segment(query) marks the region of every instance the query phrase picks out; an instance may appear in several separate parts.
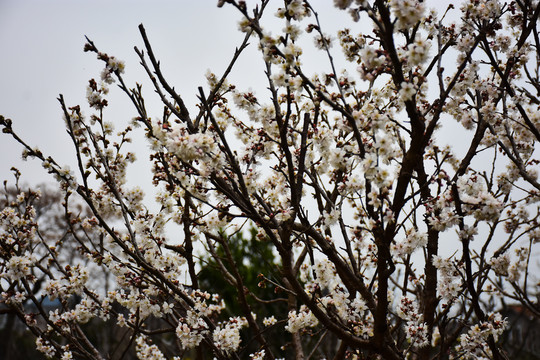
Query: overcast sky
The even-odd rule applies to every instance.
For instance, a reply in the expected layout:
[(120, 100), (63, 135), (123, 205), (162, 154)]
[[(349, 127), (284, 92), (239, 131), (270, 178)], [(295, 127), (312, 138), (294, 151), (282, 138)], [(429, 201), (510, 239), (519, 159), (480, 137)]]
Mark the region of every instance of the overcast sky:
[[(75, 167), (73, 147), (65, 131), (61, 109), (56, 98), (63, 93), (68, 106), (80, 105), (90, 114), (86, 102), (86, 86), (90, 78), (98, 78), (103, 65), (93, 54), (83, 52), (86, 34), (100, 50), (125, 61), (125, 80), (130, 87), (143, 81), (150, 116), (157, 117), (161, 115), (163, 107), (148, 84), (133, 47), (143, 47), (137, 26), (143, 23), (167, 79), (184, 98), (194, 114), (198, 86), (206, 84), (204, 75), (209, 68), (218, 74), (224, 70), (236, 47), (244, 37), (237, 29), (240, 13), (230, 6), (216, 7), (217, 0), (108, 0), (0, 0), (0, 114), (12, 119), (14, 128), (28, 143), (41, 149), (44, 154), (53, 156), (59, 163)], [(23, 183), (36, 184), (55, 181), (41, 167), (39, 161), (21, 162), (21, 147), (7, 135), (0, 134), (0, 181), (7, 179), (13, 184), (10, 168), (13, 164), (23, 171)], [(259, 96), (264, 92), (264, 68), (254, 40), (231, 75), (231, 80), (242, 89), (253, 88)], [(357, 34), (370, 26), (369, 22), (352, 23), (347, 14), (335, 9), (331, 0), (311, 0), (320, 16), (324, 31), (335, 36), (336, 30), (347, 25)], [(110, 104), (105, 113), (106, 120), (114, 122), (119, 130), (136, 115), (135, 109), (119, 89), (112, 86), (108, 99)], [(151, 193), (151, 174), (146, 150), (148, 145), (139, 137), (132, 145), (140, 161), (128, 171), (130, 183), (142, 186), (147, 193)], [(303, 63), (308, 74), (316, 72), (331, 72), (327, 61), (318, 53), (312, 53), (304, 49)], [(451, 120), (443, 133), (439, 132), (439, 142), (456, 144), (463, 132), (456, 136), (452, 130), (460, 126)], [(274, 35), (283, 27), (282, 23), (275, 21)], [(444, 6), (445, 2), (431, 1), (430, 6)], [(336, 45), (333, 50), (337, 55), (341, 52)], [(273, 6), (283, 2), (272, 0)], [(272, 18), (273, 10), (266, 17)], [(338, 68), (342, 67), (337, 56)]]
[[(238, 31), (239, 12), (231, 6), (217, 7), (217, 0), (113, 0), (0, 0), (0, 114), (12, 119), (16, 131), (33, 146), (38, 146), (44, 154), (53, 156), (58, 162), (76, 168), (73, 147), (65, 131), (57, 96), (63, 94), (68, 106), (81, 105), (87, 116), (91, 113), (86, 105), (86, 87), (90, 78), (98, 78), (103, 65), (93, 53), (84, 53), (85, 35), (95, 42), (97, 48), (126, 62), (125, 79), (129, 87), (142, 82), (149, 113), (152, 117), (160, 117), (163, 107), (154, 93), (133, 49), (134, 45), (143, 48), (137, 25), (143, 23), (167, 79), (183, 97), (193, 113), (197, 111), (195, 107), (198, 86), (206, 86), (205, 74), (209, 68), (218, 75), (224, 70), (236, 47), (242, 42), (243, 34)], [(22, 148), (8, 136), (0, 133), (0, 181), (11, 179), (10, 168), (14, 165), (23, 171), (23, 181), (32, 184), (54, 180), (43, 171), (38, 161), (23, 162), (20, 155)], [(264, 67), (254, 39), (231, 74), (230, 81), (244, 91), (251, 87), (259, 97), (265, 97)], [(324, 32), (336, 36), (337, 30), (347, 25), (355, 33), (370, 31), (369, 20), (353, 23), (347, 14), (334, 8), (332, 0), (311, 0), (312, 4), (318, 12)], [(120, 130), (136, 113), (126, 96), (114, 85), (108, 98), (110, 104), (105, 113), (105, 120), (114, 122)], [(322, 51), (310, 50), (313, 41), (308, 33), (299, 38), (305, 42), (302, 61), (306, 74), (332, 72)], [(128, 172), (130, 179), (149, 180), (151, 176), (145, 151), (147, 145), (143, 139), (135, 139), (133, 148), (138, 154), (139, 162)], [(273, 0), (263, 22), (264, 26), (275, 34), (283, 29), (283, 21), (274, 18), (275, 9), (283, 1)], [(341, 50), (336, 44), (333, 49), (338, 70), (345, 65), (340, 59)], [(428, 6), (445, 7), (446, 2), (431, 1)], [(248, 0), (248, 7), (260, 1)]]
[[(131, 87), (137, 82), (147, 82), (132, 46), (143, 47), (137, 26), (142, 22), (168, 79), (193, 107), (196, 100), (197, 87), (205, 84), (205, 74), (208, 68), (217, 73), (223, 71), (235, 48), (244, 37), (236, 28), (240, 17), (237, 10), (229, 6), (217, 8), (215, 0), (194, 1), (182, 0), (116, 0), (112, 1), (80, 0), (0, 0), (0, 114), (12, 119), (17, 132), (31, 144), (37, 146), (46, 154), (57, 158), (59, 163), (74, 166), (72, 146), (66, 133), (57, 97), (63, 94), (69, 107), (80, 103), (84, 107), (87, 81), (91, 78), (98, 77), (103, 64), (92, 54), (83, 52), (86, 34), (100, 50), (125, 61), (126, 65), (125, 78)], [(14, 164), (23, 171), (23, 181), (34, 184), (49, 180), (36, 161), (21, 162), (21, 147), (7, 135), (0, 136), (0, 180), (12, 179), (9, 169)], [(263, 79), (262, 64), (254, 43), (231, 76), (243, 88), (251, 87), (256, 89)], [(134, 117), (135, 112), (118, 89), (113, 89), (109, 97), (110, 105), (106, 114), (106, 119), (121, 124)], [(333, 34), (347, 15), (332, 8), (333, 0), (313, 1), (328, 31)], [(159, 116), (162, 108), (148, 85), (146, 91), (152, 116)], [(314, 56), (307, 65), (322, 72)], [(150, 174), (146, 168), (138, 170), (142, 174)], [(136, 143), (139, 148), (146, 149), (146, 144)]]

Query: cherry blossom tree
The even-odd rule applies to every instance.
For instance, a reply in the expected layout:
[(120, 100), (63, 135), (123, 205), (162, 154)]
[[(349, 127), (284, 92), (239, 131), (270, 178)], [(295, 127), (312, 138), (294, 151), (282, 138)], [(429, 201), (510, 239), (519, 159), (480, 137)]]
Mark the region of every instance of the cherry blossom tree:
[[(87, 99), (91, 115), (59, 98), (78, 166), (73, 172), (22, 139), (11, 119), (0, 118), (3, 129), (23, 146), (25, 157), (35, 158), (57, 179), (65, 195), (66, 217), (81, 256), (110, 273), (115, 283), (109, 290), (91, 281), (87, 262), (67, 263), (54, 243), (41, 239), (32, 204), (22, 205), (37, 193), (24, 190), (0, 212), (2, 299), (37, 337), (37, 348), (51, 358), (120, 358), (134, 349), (139, 359), (193, 358), (241, 359), (309, 358), (360, 359), (508, 359), (501, 340), (508, 324), (500, 311), (508, 303), (522, 305), (531, 315), (539, 317), (536, 245), (540, 239), (538, 161), (536, 142), (540, 140), (540, 43), (537, 24), (540, 11), (538, 1), (465, 0), (456, 6), (419, 0), (335, 0), (347, 26), (335, 34), (324, 33), (315, 4), (304, 0), (285, 0), (276, 11), (268, 0), (249, 7), (244, 1), (220, 0), (217, 6), (233, 6), (244, 16), (238, 27), (245, 35), (222, 74), (207, 73), (208, 85), (199, 88), (197, 107), (190, 108), (166, 78), (143, 25), (139, 28), (145, 48), (135, 49), (156, 93), (144, 93), (141, 84), (129, 85), (124, 79), (125, 64), (88, 39), (85, 49), (105, 64), (99, 80), (89, 81)], [(230, 238), (253, 226), (258, 231), (253, 241), (269, 242), (277, 259), (275, 272), (260, 274), (259, 286), (252, 286), (230, 248)], [(136, 157), (125, 149), (133, 131), (144, 132), (152, 150), (150, 159), (159, 211), (151, 211), (140, 188), (126, 180), (126, 168)], [(258, 45), (267, 91), (257, 94), (229, 83), (230, 73), (249, 43)], [(117, 133), (106, 119), (109, 85), (116, 83), (133, 103), (133, 123)], [(92, 319), (113, 320), (130, 338), (108, 352), (87, 336), (82, 325)], [(224, 281), (236, 289), (235, 307), (222, 300), (218, 286), (210, 291), (201, 286), (201, 252), (212, 257)], [(327, 66), (316, 74), (306, 72), (305, 38), (327, 58)], [(165, 108), (161, 118), (150, 118), (144, 98), (157, 95)], [(260, 317), (255, 304), (283, 303), (288, 311)], [(81, 198), (91, 214), (69, 212), (68, 198)], [(282, 32), (274, 35), (265, 27), (272, 11), (283, 24)], [(61, 308), (47, 313), (39, 308), (44, 299), (58, 299)], [(40, 311), (28, 314), (21, 302), (32, 301)], [(358, 33), (359, 24), (371, 24), (371, 30)], [(36, 280), (45, 279), (41, 291), (34, 291)], [(345, 69), (337, 69), (337, 57), (347, 62)], [(264, 286), (274, 288), (272, 295), (260, 290)]]

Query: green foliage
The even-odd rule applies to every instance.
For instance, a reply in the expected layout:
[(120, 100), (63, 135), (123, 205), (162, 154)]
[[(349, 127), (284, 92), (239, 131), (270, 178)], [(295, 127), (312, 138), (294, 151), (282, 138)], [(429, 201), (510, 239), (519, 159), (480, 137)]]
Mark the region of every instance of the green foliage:
[[(247, 302), (253, 311), (259, 316), (257, 323), (262, 324), (261, 315), (265, 317), (273, 316), (280, 321), (269, 329), (262, 329), (275, 333), (282, 338), (291, 336), (283, 330), (287, 316), (287, 294), (283, 293), (279, 296), (281, 288), (275, 285), (281, 283), (280, 266), (279, 260), (273, 250), (272, 244), (265, 238), (261, 239), (257, 238), (257, 229), (252, 226), (247, 234), (240, 232), (232, 236), (220, 235), (227, 244), (219, 244), (214, 250), (222, 265), (232, 274), (238, 272), (243, 282)], [(201, 257), (202, 268), (198, 276), (200, 288), (212, 293), (218, 293), (227, 306), (221, 315), (225, 317), (243, 313), (239, 299), (238, 288), (224, 280), (223, 271), (218, 262), (209, 252)], [(245, 329), (242, 334), (247, 344), (254, 336), (249, 329)], [(248, 344), (246, 350), (252, 352), (252, 347)], [(282, 350), (275, 348), (276, 356)], [(265, 302), (272, 298), (273, 302)], [(276, 301), (276, 297), (281, 299)]]
[[(280, 282), (279, 263), (272, 249), (272, 244), (265, 239), (261, 240), (257, 239), (257, 232), (256, 228), (251, 228), (247, 236), (241, 233), (228, 237), (224, 235), (235, 267), (242, 279), (244, 287), (261, 299), (274, 299), (277, 289), (269, 284), (264, 278), (270, 279), (274, 282)], [(211, 292), (219, 291), (220, 296), (225, 302), (227, 307), (226, 311), (227, 315), (232, 316), (241, 312), (240, 305), (237, 298), (238, 294), (236, 287), (224, 281), (223, 272), (217, 261), (209, 253), (202, 256), (203, 266), (199, 274), (199, 280), (201, 289)], [(258, 303), (252, 296), (248, 296), (249, 305), (264, 310), (265, 315), (277, 314), (274, 310), (282, 309), (281, 314), (287, 307)], [(222, 263), (230, 273), (234, 275), (234, 270), (223, 245), (218, 245), (215, 250)]]

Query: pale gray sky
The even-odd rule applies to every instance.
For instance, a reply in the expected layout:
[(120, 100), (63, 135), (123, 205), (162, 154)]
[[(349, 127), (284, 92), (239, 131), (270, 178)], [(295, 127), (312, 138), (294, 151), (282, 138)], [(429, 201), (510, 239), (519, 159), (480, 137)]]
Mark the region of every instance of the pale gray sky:
[[(47, 155), (51, 155), (61, 164), (68, 164), (75, 170), (75, 160), (72, 145), (65, 131), (60, 106), (56, 99), (61, 92), (69, 106), (80, 104), (88, 116), (90, 112), (86, 104), (86, 86), (90, 78), (98, 78), (102, 67), (95, 54), (83, 53), (86, 34), (99, 49), (126, 62), (125, 78), (129, 86), (141, 81), (145, 85), (147, 104), (152, 116), (161, 116), (162, 106), (153, 92), (133, 50), (133, 46), (143, 47), (137, 27), (140, 23), (144, 24), (156, 55), (161, 61), (163, 71), (169, 81), (184, 98), (194, 113), (198, 86), (205, 85), (205, 74), (208, 68), (219, 74), (225, 67), (244, 35), (236, 29), (240, 14), (230, 6), (216, 7), (217, 0), (108, 0), (0, 0), (0, 114), (12, 119), (16, 131), (32, 145), (37, 146)], [(0, 181), (7, 179), (13, 184), (10, 168), (13, 164), (23, 171), (23, 182), (33, 184), (55, 181), (42, 168), (38, 161), (21, 162), (21, 147), (7, 135), (0, 134)], [(231, 79), (241, 89), (253, 88), (264, 100), (264, 68), (254, 40), (232, 74)], [(370, 22), (352, 23), (347, 14), (335, 9), (331, 0), (311, 0), (320, 16), (324, 31), (335, 36), (337, 28), (350, 26), (356, 34), (370, 27)], [(117, 131), (137, 113), (119, 89), (112, 87), (108, 98), (111, 105), (106, 110), (106, 119), (118, 124)], [(133, 145), (140, 161), (128, 172), (131, 181), (151, 193), (151, 174), (146, 150), (148, 145), (139, 137)], [(306, 73), (330, 72), (328, 63), (320, 53), (313, 53), (304, 48), (303, 64), (307, 67)], [(440, 142), (459, 146), (465, 132), (451, 119), (437, 136)], [(448, 1), (432, 0), (428, 5), (445, 8)], [(282, 22), (274, 21), (276, 34), (283, 26)], [(336, 45), (333, 50), (336, 55), (342, 52)], [(267, 20), (273, 17), (272, 9), (267, 15)], [(271, 4), (277, 6), (281, 1), (273, 0)], [(459, 12), (455, 11), (451, 16), (459, 17)], [(454, 64), (448, 64), (449, 73)]]
[[(217, 1), (157, 0), (152, 1), (134, 0), (0, 0), (0, 114), (13, 120), (15, 129), (31, 144), (37, 146), (46, 154), (57, 158), (59, 163), (74, 166), (72, 146), (65, 131), (60, 107), (56, 99), (61, 92), (69, 106), (80, 104), (85, 109), (85, 93), (89, 78), (98, 78), (103, 64), (92, 54), (82, 52), (86, 35), (95, 42), (99, 49), (126, 62), (125, 78), (131, 87), (137, 82), (148, 83), (132, 46), (143, 47), (137, 26), (143, 23), (168, 79), (193, 107), (196, 100), (197, 86), (205, 85), (205, 74), (208, 68), (217, 73), (221, 72), (244, 35), (237, 30), (237, 23), (240, 18), (238, 11), (230, 6), (216, 7)], [(14, 164), (23, 171), (23, 180), (33, 184), (53, 180), (45, 175), (37, 161), (21, 162), (21, 148), (7, 135), (0, 138), (0, 181), (12, 178), (9, 169)], [(263, 67), (254, 42), (233, 73), (234, 82), (243, 88), (255, 88), (263, 81)], [(109, 96), (110, 104), (106, 114), (108, 119), (122, 125), (136, 114), (119, 89), (113, 88)], [(348, 16), (333, 8), (333, 0), (315, 0), (315, 5), (328, 32), (333, 34)], [(163, 109), (149, 87), (145, 87), (152, 115), (158, 116)], [(323, 71), (314, 55), (304, 62), (315, 70)], [(274, 33), (280, 30), (283, 24), (275, 22), (279, 27)], [(138, 147), (146, 148), (146, 144), (137, 143)], [(274, 9), (268, 15), (273, 16)]]

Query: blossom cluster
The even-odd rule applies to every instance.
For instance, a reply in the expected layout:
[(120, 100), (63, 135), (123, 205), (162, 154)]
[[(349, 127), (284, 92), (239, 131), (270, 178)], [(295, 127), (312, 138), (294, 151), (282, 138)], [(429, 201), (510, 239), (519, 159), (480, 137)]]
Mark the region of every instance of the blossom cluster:
[(496, 341), (503, 332), (507, 325), (507, 321), (502, 318), (500, 314), (489, 314), (486, 321), (484, 321), (474, 326), (465, 334), (460, 337), (460, 342), (456, 349), (458, 356), (465, 359), (488, 359), (494, 355), (488, 345), (488, 338), (491, 337)]
[(417, 304), (412, 300), (407, 297), (403, 297), (400, 301), (400, 305), (398, 307), (398, 315), (407, 322), (406, 328), (405, 328), (408, 341), (416, 347), (423, 347), (429, 345), (429, 337), (427, 325), (423, 320), (423, 318), (419, 311)]

